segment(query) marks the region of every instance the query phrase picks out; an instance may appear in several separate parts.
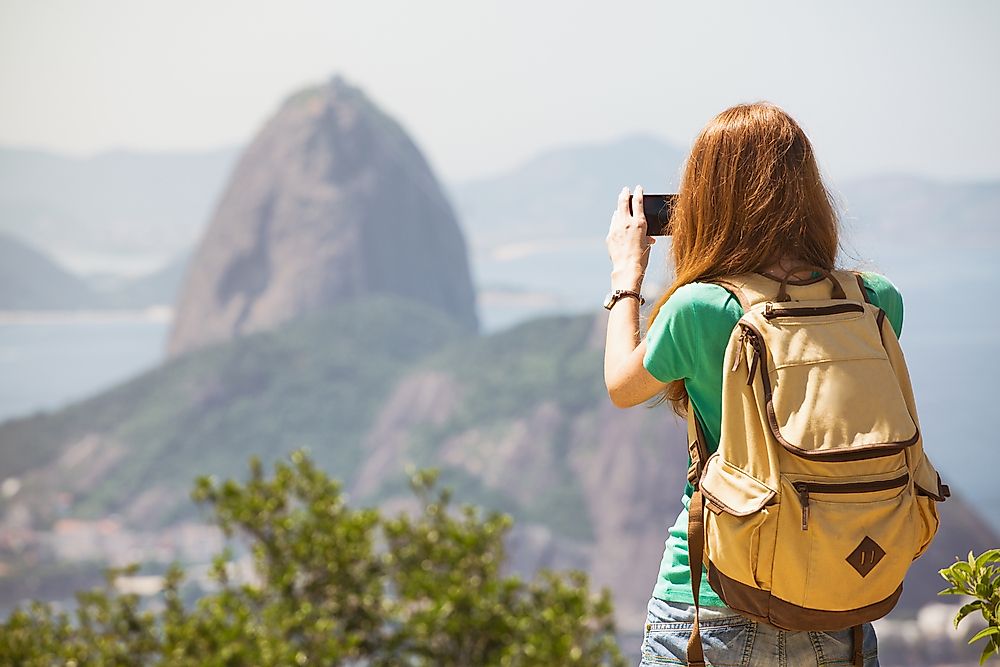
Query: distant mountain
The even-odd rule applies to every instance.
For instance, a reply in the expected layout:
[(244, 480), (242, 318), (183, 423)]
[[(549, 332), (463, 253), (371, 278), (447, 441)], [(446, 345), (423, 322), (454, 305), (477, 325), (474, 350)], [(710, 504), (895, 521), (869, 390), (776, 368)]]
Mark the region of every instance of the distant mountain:
[(143, 308), (156, 305), (172, 305), (189, 258), (186, 253), (176, 258), (165, 267), (147, 275), (134, 278), (118, 276), (80, 276), (65, 270), (51, 257), (9, 234), (0, 232), (0, 310), (61, 310)]
[(568, 242), (605, 233), (620, 187), (642, 184), (648, 192), (676, 191), (684, 151), (652, 135), (632, 134), (607, 143), (574, 145), (546, 150), (515, 168), (493, 176), (457, 184), (452, 188), (456, 204), (478, 247), (488, 248), (495, 243), (506, 243), (523, 238), (548, 239)]
[(184, 276), (190, 263), (192, 251), (188, 250), (179, 254), (161, 268), (148, 274), (132, 278), (124, 278), (120, 276), (107, 276), (105, 282), (94, 276), (87, 276), (86, 281), (101, 293), (103, 308), (140, 308), (155, 305), (173, 306), (178, 296)]
[[(407, 464), (437, 466), (458, 499), (513, 513), (518, 523), (509, 546), (514, 569), (528, 573), (539, 567), (580, 567), (589, 571), (595, 583), (612, 587), (623, 628), (638, 627), (653, 584), (668, 528), (678, 512), (686, 461), (683, 426), (667, 408), (621, 410), (611, 405), (604, 389), (601, 363), (607, 314), (545, 317), (495, 334), (470, 338), (452, 318), (388, 294), (320, 311), (267, 331), (194, 351), (101, 394), (52, 413), (11, 420), (0, 425), (0, 470), (21, 482), (17, 494), (0, 502), (0, 533), (20, 536), (21, 552), (3, 551), (3, 558), (47, 560), (46, 543), (24, 536), (27, 528), (44, 531), (58, 519), (115, 517), (130, 530), (147, 530), (198, 517), (187, 495), (196, 474), (244, 477), (247, 458), (255, 453), (268, 462), (296, 447), (307, 446), (316, 460), (347, 485), (354, 503), (396, 506), (408, 495), (405, 470)], [(995, 546), (997, 537), (959, 496), (942, 505), (946, 529), (917, 565), (898, 613), (911, 614), (941, 587), (935, 570), (968, 550)]]
[[(604, 241), (619, 189), (642, 184), (647, 192), (675, 191), (686, 151), (654, 136), (630, 135), (613, 142), (569, 146), (548, 150), (514, 168), (490, 177), (452, 184), (451, 189), (473, 251), (473, 261), (479, 286), (485, 290), (499, 285), (537, 295), (537, 300), (563, 311), (583, 311), (598, 303), (607, 290), (610, 267)], [(842, 208), (843, 263), (897, 275), (901, 284), (927, 286), (939, 276), (938, 266), (959, 280), (988, 280), (1000, 278), (1000, 265), (994, 259), (1000, 247), (1000, 182), (948, 183), (900, 174), (861, 178), (841, 183), (828, 182)], [(665, 265), (669, 240), (663, 239), (652, 250), (647, 282), (655, 291), (670, 279)], [(525, 318), (543, 312), (529, 305), (524, 308)]]
[[(590, 309), (602, 299), (608, 285), (604, 239), (620, 188), (642, 184), (648, 192), (675, 191), (684, 151), (653, 135), (628, 135), (614, 141), (548, 149), (519, 166), (494, 176), (453, 184), (451, 191), (470, 243), (477, 285), (483, 290), (521, 291), (521, 319), (546, 312), (578, 312)], [(519, 319), (511, 313), (507, 320)]]
[(88, 307), (98, 302), (100, 298), (83, 279), (62, 269), (50, 258), (9, 234), (0, 233), (0, 309), (68, 309)]
[(845, 208), (843, 215), (845, 226), (862, 242), (878, 246), (903, 243), (913, 247), (933, 248), (945, 241), (950, 247), (970, 249), (983, 246), (1000, 247), (1000, 196), (1000, 182), (942, 182), (905, 174), (888, 174), (845, 182), (841, 194)]
[(11, 233), (58, 258), (64, 264), (82, 272), (106, 269), (106, 262), (117, 261), (134, 273), (162, 264), (194, 243), (207, 222), (212, 207), (235, 160), (236, 149), (226, 148), (210, 151), (165, 153), (113, 151), (86, 158), (75, 158), (34, 150), (2, 148), (0, 152), (0, 231)]
[(400, 125), (377, 108), (361, 91), (338, 76), (323, 85), (293, 94), (278, 110), (243, 153), (187, 271), (177, 305), (168, 352), (174, 356), (206, 344), (273, 327), (315, 309), (377, 293), (394, 293), (448, 313), (472, 332), (478, 330), (478, 316), (464, 239), (452, 210), (426, 160)]
[(995, 259), (1000, 249), (1000, 181), (969, 183), (940, 182), (909, 175), (886, 175), (845, 182), (838, 193), (842, 203), (842, 222), (846, 243), (846, 256), (871, 262), (909, 286), (955, 295), (954, 284), (991, 283), (1000, 277), (1000, 264)]

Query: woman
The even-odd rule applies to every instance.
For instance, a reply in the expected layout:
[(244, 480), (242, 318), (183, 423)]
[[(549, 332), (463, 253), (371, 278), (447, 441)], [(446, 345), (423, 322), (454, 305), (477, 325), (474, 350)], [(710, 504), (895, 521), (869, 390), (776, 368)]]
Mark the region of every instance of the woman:
[[(775, 285), (794, 267), (806, 264), (833, 270), (838, 249), (838, 221), (806, 135), (795, 121), (774, 104), (756, 103), (735, 106), (719, 114), (699, 133), (685, 165), (672, 222), (673, 283), (652, 308), (645, 338), (640, 338), (638, 298), (620, 297), (610, 309), (605, 360), (605, 378), (610, 398), (617, 407), (632, 407), (655, 397), (652, 407), (668, 400), (676, 414), (683, 415), (689, 398), (702, 418), (709, 454), (719, 449), (723, 355), (731, 333), (743, 311), (737, 299), (721, 286), (703, 282), (720, 276), (757, 271), (776, 280)], [(702, 575), (699, 596), (702, 640), (709, 665), (809, 665), (850, 664), (853, 652), (851, 629), (838, 632), (789, 632), (744, 617), (725, 605)], [(694, 611), (687, 553), (688, 506), (693, 489), (689, 483), (683, 492), (681, 510), (666, 539), (663, 557), (649, 603), (642, 648), (642, 665), (684, 664)], [(606, 241), (612, 264), (612, 290), (640, 291), (654, 237), (646, 237), (646, 223), (642, 213), (642, 187), (636, 186), (631, 215), (628, 211), (629, 189), (621, 190)], [(890, 280), (876, 273), (862, 273), (863, 285), (871, 302), (884, 309), (898, 337), (902, 331), (902, 300)], [(870, 623), (863, 625), (863, 651), (865, 667), (878, 665), (875, 633)], [(814, 281), (818, 273), (795, 271), (788, 282), (802, 284)]]

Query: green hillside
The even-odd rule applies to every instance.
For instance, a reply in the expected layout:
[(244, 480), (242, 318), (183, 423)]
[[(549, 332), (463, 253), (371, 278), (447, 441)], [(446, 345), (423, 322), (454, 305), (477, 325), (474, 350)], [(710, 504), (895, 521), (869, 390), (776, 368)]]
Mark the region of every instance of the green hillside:
[[(589, 315), (541, 318), (491, 336), (467, 338), (448, 318), (412, 303), (384, 296), (298, 320), (273, 331), (252, 335), (185, 355), (99, 395), (50, 414), (42, 413), (0, 424), (0, 467), (6, 476), (30, 476), (25, 491), (42, 526), (54, 517), (50, 500), (55, 492), (71, 491), (70, 515), (89, 519), (117, 513), (145, 526), (168, 523), (195, 512), (186, 495), (195, 475), (240, 476), (251, 453), (270, 461), (297, 447), (308, 447), (319, 464), (346, 482), (353, 479), (366, 454), (363, 447), (373, 421), (399, 380), (431, 372), (447, 375), (458, 388), (459, 399), (442, 422), (401, 424), (405, 441), (391, 468), (364, 498), (373, 503), (406, 492), (405, 463), (441, 466), (443, 480), (464, 498), (548, 524), (559, 534), (585, 540), (592, 536), (578, 479), (569, 466), (572, 416), (594, 409), (604, 398), (599, 350), (587, 345), (593, 322)], [(537, 475), (537, 494), (485, 484), (476, 466), (518, 421), (544, 403), (557, 422), (551, 431), (532, 433), (533, 445), (549, 464), (524, 475)], [(442, 454), (442, 444), (471, 432), (482, 436), (457, 459)]]
[(492, 450), (512, 425), (546, 402), (554, 408), (553, 413), (562, 416), (551, 433), (532, 433), (535, 448), (548, 451), (551, 465), (535, 470), (520, 470), (520, 475), (537, 477), (532, 495), (491, 492), (457, 467), (444, 467), (442, 479), (458, 491), (514, 513), (519, 518), (543, 522), (565, 537), (588, 540), (593, 537), (579, 480), (569, 465), (570, 449), (588, 446), (570, 431), (572, 418), (594, 410), (608, 399), (603, 381), (601, 352), (586, 344), (594, 326), (592, 315), (576, 316), (553, 316), (535, 319), (494, 335), (457, 342), (428, 357), (419, 367), (450, 373), (462, 389), (462, 398), (448, 420), (437, 426), (420, 429), (410, 454), (421, 465), (441, 465), (440, 445), (469, 431), (485, 431), (492, 434), (466, 453), (469, 459), (486, 459), (486, 464), (505, 466), (507, 462)]
[[(51, 414), (38, 414), (0, 424), (0, 468), (6, 476), (17, 476), (44, 465), (49, 467), (29, 493), (74, 489), (73, 514), (94, 517), (122, 509), (151, 486), (174, 489), (178, 501), (163, 504), (186, 508), (189, 485), (196, 474), (240, 475), (251, 453), (270, 459), (301, 446), (309, 447), (319, 463), (348, 479), (359, 462), (358, 443), (383, 395), (406, 367), (460, 333), (448, 317), (405, 301), (380, 296), (298, 320), (276, 331), (251, 335), (184, 356), (103, 393)], [(101, 444), (68, 471), (48, 465), (87, 436), (97, 436)], [(74, 478), (93, 478), (93, 483), (77, 489)], [(156, 518), (162, 521), (172, 518), (169, 512)]]

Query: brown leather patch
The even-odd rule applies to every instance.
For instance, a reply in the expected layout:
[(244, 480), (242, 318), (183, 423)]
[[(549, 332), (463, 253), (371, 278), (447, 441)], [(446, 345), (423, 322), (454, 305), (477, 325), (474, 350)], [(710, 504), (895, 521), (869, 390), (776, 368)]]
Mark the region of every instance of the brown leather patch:
[(857, 547), (846, 559), (847, 561), (862, 577), (866, 576), (885, 555), (885, 551), (873, 540), (870, 537), (866, 536)]
[(902, 592), (902, 584), (888, 597), (866, 606), (850, 610), (832, 611), (813, 609), (792, 604), (773, 596), (769, 592), (741, 583), (722, 574), (710, 560), (708, 566), (708, 579), (711, 586), (728, 606), (755, 620), (766, 622), (782, 629), (794, 631), (837, 631), (880, 618), (888, 614), (895, 606)]

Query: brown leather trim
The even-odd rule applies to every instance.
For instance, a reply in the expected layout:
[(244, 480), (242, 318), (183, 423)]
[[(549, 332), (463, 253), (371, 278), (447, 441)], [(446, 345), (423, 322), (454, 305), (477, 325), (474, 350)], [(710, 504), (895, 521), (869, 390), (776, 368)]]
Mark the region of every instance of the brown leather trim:
[(722, 279), (714, 279), (706, 281), (706, 282), (718, 285), (730, 292), (736, 297), (744, 311), (745, 312), (750, 309), (750, 305), (742, 290), (732, 283)]
[(881, 334), (883, 322), (886, 316), (886, 312), (883, 309), (879, 308), (876, 319), (877, 326), (879, 330), (880, 336), (881, 338)]
[[(809, 285), (824, 280), (827, 276), (821, 275), (815, 278), (801, 279), (798, 280), (794, 279), (789, 279), (787, 282), (792, 285)], [(753, 272), (775, 282), (780, 284), (781, 280), (762, 272), (758, 271)]]
[(700, 633), (699, 621), (700, 613), (699, 591), (702, 575), (704, 551), (704, 510), (702, 493), (700, 488), (696, 488), (691, 499), (689, 510), (688, 532), (689, 564), (692, 594), (695, 607), (695, 616), (692, 630), (686, 650), (687, 663), (689, 667), (704, 667), (706, 663)]
[(755, 620), (766, 622), (779, 628), (792, 631), (836, 631), (882, 618), (894, 608), (902, 591), (902, 584), (887, 598), (867, 606), (845, 611), (830, 611), (807, 608), (790, 603), (774, 596), (769, 592), (741, 583), (722, 574), (709, 559), (708, 566), (708, 580), (710, 585), (728, 606)]
[(914, 484), (915, 490), (917, 495), (921, 495), (929, 497), (938, 502), (943, 502), (951, 495), (950, 488), (941, 482), (940, 474), (937, 475), (937, 483), (938, 489), (936, 494), (924, 488), (915, 482)]
[(696, 489), (708, 460), (709, 456), (707, 443), (702, 426), (696, 411), (693, 406), (690, 396), (688, 396), (686, 409), (689, 413), (687, 418), (694, 422), (695, 438), (694, 442), (688, 443), (689, 454), (692, 461), (692, 466), (695, 470), (696, 476), (695, 480), (688, 479)]
[(748, 322), (742, 321), (738, 324), (752, 333), (747, 337), (760, 359), (761, 369), (760, 374), (764, 391), (769, 426), (775, 438), (786, 450), (803, 458), (829, 462), (860, 460), (894, 455), (917, 442), (920, 435), (919, 427), (915, 424), (915, 434), (905, 441), (901, 441), (855, 446), (843, 450), (808, 452), (789, 442), (781, 435), (773, 405), (772, 387), (767, 366), (767, 353), (762, 334), (756, 327)]
[(791, 269), (781, 281), (775, 300), (779, 302), (792, 301), (787, 291), (789, 276), (798, 270), (810, 269), (814, 272), (818, 272), (825, 278), (830, 280), (832, 286), (831, 290), (831, 299), (846, 299), (846, 293), (839, 279), (829, 270), (819, 266), (804, 264), (792, 269)]
[(777, 305), (777, 306), (770, 302), (765, 305), (765, 308), (762, 314), (768, 320), (779, 317), (818, 316), (843, 313), (848, 312), (859, 312), (864, 313), (864, 307), (857, 303), (853, 303), (835, 304), (827, 306), (803, 307), (788, 307)]
[[(717, 506), (720, 511), (724, 511), (733, 516), (747, 516), (759, 512), (762, 507), (769, 503), (772, 498), (776, 495), (775, 491), (769, 489), (770, 493), (763, 497), (758, 506), (744, 512), (740, 512), (730, 507), (716, 497), (706, 489), (702, 488), (701, 491), (708, 502)], [(712, 457), (719, 456), (716, 452)]]
[(922, 495), (923, 496), (929, 497), (934, 500), (940, 502), (944, 501), (946, 498), (942, 495), (933, 493), (925, 489), (918, 484), (914, 483), (915, 489), (918, 496)]
[(840, 483), (797, 481), (792, 484), (797, 488), (803, 487), (814, 493), (859, 493), (881, 491), (905, 486), (909, 479), (909, 472), (898, 477), (890, 479), (861, 482), (844, 482)]
[(852, 272), (855, 276), (862, 296), (866, 303), (871, 303), (871, 302), (866, 291), (864, 282), (860, 272)]

